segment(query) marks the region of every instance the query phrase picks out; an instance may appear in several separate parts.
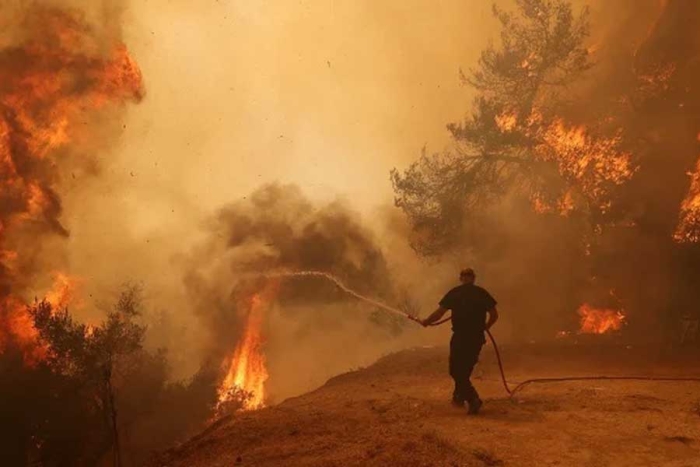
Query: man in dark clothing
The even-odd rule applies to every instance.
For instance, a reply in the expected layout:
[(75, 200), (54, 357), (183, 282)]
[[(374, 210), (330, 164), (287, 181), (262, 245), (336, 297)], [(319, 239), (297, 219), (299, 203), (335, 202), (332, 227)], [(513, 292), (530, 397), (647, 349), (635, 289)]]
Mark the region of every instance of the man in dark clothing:
[[(450, 343), (449, 371), (455, 383), (452, 402), (455, 406), (463, 407), (466, 401), (469, 406), (469, 414), (477, 414), (482, 404), (482, 402), (470, 379), (473, 369), (477, 362), (482, 347), (485, 342), (484, 332), (492, 327), (498, 318), (495, 299), (484, 289), (475, 285), (475, 273), (470, 267), (459, 272), (461, 285), (450, 290), (439, 303), (439, 307), (429, 316), (420, 323), (427, 326), (441, 319), (447, 311), (451, 310), (452, 329), (453, 333)], [(488, 313), (488, 323), (485, 317)]]

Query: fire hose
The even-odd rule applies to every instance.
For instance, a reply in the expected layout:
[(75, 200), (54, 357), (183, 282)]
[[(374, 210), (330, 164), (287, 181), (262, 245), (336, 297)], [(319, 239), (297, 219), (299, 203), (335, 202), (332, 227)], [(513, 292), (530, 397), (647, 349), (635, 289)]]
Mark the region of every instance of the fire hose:
[[(700, 382), (700, 377), (665, 377), (643, 376), (611, 376), (607, 375), (535, 378), (528, 379), (518, 383), (511, 389), (507, 380), (499, 348), (495, 339), (489, 330), (485, 330), (493, 346), (496, 357), (503, 386), (511, 399), (519, 392), (529, 385), (534, 384), (576, 381), (622, 381), (626, 380), (637, 381), (657, 381), (666, 382), (670, 381), (681, 382)], [(411, 314), (388, 305), (380, 301), (360, 294), (347, 286), (335, 276), (329, 273), (321, 271), (280, 271), (262, 274), (266, 277), (288, 277), (311, 276), (324, 278), (332, 282), (346, 293), (356, 298), (386, 311), (397, 314), (422, 325), (421, 321)], [(448, 316), (428, 326), (438, 326), (452, 320)]]
[[(533, 378), (518, 383), (511, 389), (506, 377), (498, 345), (490, 330), (485, 331), (493, 346), (496, 357), (503, 386), (511, 399), (520, 391), (530, 384), (563, 382), (576, 381), (590, 381), (594, 380), (603, 381), (621, 381), (625, 380), (638, 381), (657, 381), (696, 382), (700, 382), (700, 377), (664, 377), (642, 376), (615, 376), (601, 375), (593, 376), (563, 377)], [(438, 326), (451, 320), (451, 317), (447, 317), (428, 326)], [(420, 323), (418, 319), (410, 315), (406, 315), (411, 320)]]
[[(491, 342), (498, 364), (498, 369), (501, 375), (501, 380), (506, 391), (511, 399), (519, 392), (531, 384), (552, 383), (558, 383), (570, 381), (661, 381), (700, 382), (700, 378), (689, 377), (639, 376), (578, 376), (567, 376), (547, 378), (531, 378), (520, 382), (511, 389), (507, 379), (501, 358), (501, 353), (491, 331), (487, 329), (486, 334)], [(451, 320), (452, 316), (428, 325), (431, 326), (438, 326)], [(405, 315), (411, 320), (420, 323), (418, 319), (409, 315)]]
[[(530, 383), (534, 383), (535, 379), (528, 380), (518, 384), (514, 389), (511, 389), (507, 381), (499, 349), (495, 339), (489, 330), (485, 330), (493, 346), (497, 361), (502, 382), (505, 390), (509, 395), (511, 399), (516, 392)], [(451, 316), (428, 325), (431, 326), (438, 326), (451, 320)], [(410, 315), (406, 314), (408, 318), (420, 324), (422, 324), (418, 319)]]

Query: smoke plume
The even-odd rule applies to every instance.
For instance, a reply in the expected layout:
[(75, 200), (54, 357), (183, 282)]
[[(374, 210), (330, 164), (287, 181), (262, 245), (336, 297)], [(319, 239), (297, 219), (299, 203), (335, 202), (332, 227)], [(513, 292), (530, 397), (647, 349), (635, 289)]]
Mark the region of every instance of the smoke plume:
[[(267, 303), (265, 322), (269, 344), (266, 353), (274, 363), (275, 358), (283, 357), (288, 370), (274, 373), (283, 394), (294, 392), (301, 383), (288, 384), (288, 373), (299, 372), (300, 353), (305, 353), (309, 363), (303, 370), (309, 378), (318, 379), (308, 372), (315, 366), (327, 377), (332, 370), (341, 369), (353, 364), (353, 356), (334, 357), (324, 365), (318, 365), (324, 346), (343, 335), (358, 345), (369, 337), (359, 334), (362, 328), (379, 338), (379, 343), (369, 344), (360, 354), (374, 354), (377, 345), (387, 347), (404, 322), (359, 303), (330, 282), (318, 277), (278, 277), (277, 272), (322, 271), (335, 275), (358, 292), (392, 301), (396, 300), (397, 293), (392, 284), (386, 260), (372, 233), (360, 223), (359, 216), (341, 201), (319, 205), (308, 200), (296, 186), (275, 184), (260, 188), (246, 199), (224, 207), (208, 225), (209, 239), (191, 254), (191, 270), (185, 279), (192, 305), (209, 332), (207, 355), (220, 362), (238, 341), (248, 309), (244, 305), (254, 294), (260, 294)], [(270, 284), (274, 284), (275, 294), (269, 294)]]

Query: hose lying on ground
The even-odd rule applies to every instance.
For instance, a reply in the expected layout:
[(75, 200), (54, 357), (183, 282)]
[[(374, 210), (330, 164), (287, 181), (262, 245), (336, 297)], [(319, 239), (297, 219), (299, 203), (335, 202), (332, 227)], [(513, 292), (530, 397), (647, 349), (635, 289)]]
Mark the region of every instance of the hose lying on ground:
[[(485, 331), (488, 336), (494, 348), (501, 377), (502, 382), (505, 389), (508, 394), (512, 398), (515, 393), (520, 389), (529, 383), (535, 380), (528, 380), (518, 384), (513, 391), (509, 386), (506, 378), (504, 369), (498, 346), (489, 329)], [(447, 322), (451, 320), (451, 316), (428, 325), (431, 326), (438, 326)], [(413, 319), (412, 317), (409, 318)]]
[[(530, 384), (545, 383), (576, 381), (589, 381), (593, 380), (612, 381), (628, 380), (641, 381), (666, 381), (689, 382), (700, 382), (700, 377), (663, 377), (641, 376), (589, 376), (567, 377), (532, 378), (521, 382), (511, 389), (507, 381), (499, 349), (495, 339), (489, 330), (485, 330), (493, 346), (498, 364), (502, 382), (505, 390), (511, 398), (520, 391)], [(430, 325), (431, 326), (438, 326), (450, 320), (451, 316)]]

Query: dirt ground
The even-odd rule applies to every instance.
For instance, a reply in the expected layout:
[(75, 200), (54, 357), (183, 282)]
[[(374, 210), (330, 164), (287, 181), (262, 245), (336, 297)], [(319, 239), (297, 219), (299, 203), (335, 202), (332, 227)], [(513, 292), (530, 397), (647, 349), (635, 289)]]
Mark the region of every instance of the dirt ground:
[[(238, 414), (221, 421), (188, 442), (163, 454), (152, 465), (171, 466), (591, 466), (657, 466), (700, 467), (700, 383), (682, 382), (591, 381), (531, 385), (511, 401), (500, 384), (493, 348), (486, 346), (473, 380), (486, 401), (481, 414), (475, 417), (450, 405), (451, 381), (446, 372), (447, 348), (418, 348), (387, 356), (368, 368), (338, 376), (315, 391), (259, 411)], [(561, 343), (547, 346), (521, 346), (501, 349), (509, 380), (518, 381), (535, 377), (598, 375), (700, 376), (700, 355), (696, 352), (662, 356), (658, 351), (613, 344), (584, 344)]]

